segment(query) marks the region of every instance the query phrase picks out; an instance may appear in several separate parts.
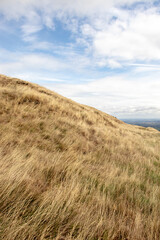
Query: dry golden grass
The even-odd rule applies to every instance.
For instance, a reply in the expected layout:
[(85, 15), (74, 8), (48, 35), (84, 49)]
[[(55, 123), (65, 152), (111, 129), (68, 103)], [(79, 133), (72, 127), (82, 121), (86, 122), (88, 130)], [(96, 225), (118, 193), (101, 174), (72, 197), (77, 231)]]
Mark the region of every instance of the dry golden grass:
[(41, 87), (21, 80), (9, 78), (1, 75), (0, 80), (0, 239), (9, 240), (41, 240), (45, 239), (68, 240), (160, 240), (160, 134), (157, 130), (128, 125), (108, 115), (93, 108), (76, 103)]

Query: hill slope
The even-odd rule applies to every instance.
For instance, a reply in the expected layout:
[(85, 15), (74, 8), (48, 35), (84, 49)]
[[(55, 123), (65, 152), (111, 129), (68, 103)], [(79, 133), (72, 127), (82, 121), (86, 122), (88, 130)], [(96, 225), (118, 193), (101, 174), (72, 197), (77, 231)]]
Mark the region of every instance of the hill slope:
[(160, 133), (153, 129), (146, 129), (141, 127), (128, 125), (102, 112), (90, 107), (78, 104), (44, 88), (18, 79), (13, 79), (0, 75), (0, 82), (0, 239), (11, 240), (26, 240), (59, 239), (96, 240), (100, 239), (109, 240), (147, 240), (160, 239), (160, 150)]

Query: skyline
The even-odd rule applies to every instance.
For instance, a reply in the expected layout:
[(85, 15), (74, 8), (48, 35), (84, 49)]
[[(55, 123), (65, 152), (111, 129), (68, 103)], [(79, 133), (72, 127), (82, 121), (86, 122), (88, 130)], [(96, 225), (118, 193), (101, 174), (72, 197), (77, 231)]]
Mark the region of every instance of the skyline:
[(43, 0), (39, 2), (35, 0), (15, 0), (14, 2), (10, 0), (1, 0), (0, 5), (0, 73), (19, 78), (39, 84), (80, 103), (92, 106), (121, 119), (132, 118), (151, 118), (156, 119), (160, 118), (160, 95), (159, 93), (160, 87), (160, 5), (158, 1), (114, 0), (110, 1), (98, 0), (91, 1), (57, 0)]

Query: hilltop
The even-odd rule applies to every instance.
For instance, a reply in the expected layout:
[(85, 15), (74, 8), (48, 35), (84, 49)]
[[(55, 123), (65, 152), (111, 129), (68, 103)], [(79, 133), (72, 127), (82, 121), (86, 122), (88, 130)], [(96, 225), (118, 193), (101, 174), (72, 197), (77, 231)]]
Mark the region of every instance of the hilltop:
[(107, 114), (88, 106), (79, 104), (42, 87), (25, 81), (0, 75), (0, 239), (9, 240), (41, 240), (45, 239), (68, 240), (156, 240), (160, 239), (160, 150), (160, 133), (154, 129), (129, 125)]

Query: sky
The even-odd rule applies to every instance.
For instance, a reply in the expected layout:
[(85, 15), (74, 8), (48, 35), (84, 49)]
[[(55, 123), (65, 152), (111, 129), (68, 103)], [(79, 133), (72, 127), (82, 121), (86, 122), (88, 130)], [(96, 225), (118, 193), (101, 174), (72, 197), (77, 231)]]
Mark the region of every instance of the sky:
[(92, 106), (116, 117), (121, 119), (134, 118), (150, 118), (160, 119), (160, 2), (148, 0), (143, 1), (133, 0), (25, 0), (0, 0), (0, 74), (4, 74), (10, 76), (19, 78), (39, 84), (80, 103)]

